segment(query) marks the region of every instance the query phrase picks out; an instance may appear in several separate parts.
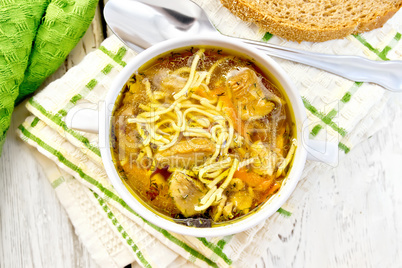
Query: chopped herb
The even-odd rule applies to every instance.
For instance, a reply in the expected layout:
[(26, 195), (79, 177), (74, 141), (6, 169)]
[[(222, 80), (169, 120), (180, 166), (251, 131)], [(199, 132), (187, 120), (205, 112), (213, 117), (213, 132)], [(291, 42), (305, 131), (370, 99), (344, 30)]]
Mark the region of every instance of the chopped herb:
[(222, 53), (222, 49), (220, 49), (216, 51), (218, 52), (216, 53), (221, 54)]
[(150, 143), (150, 146), (152, 150), (156, 150), (158, 148), (156, 144), (152, 143)]
[(182, 53), (172, 52), (171, 53), (171, 57), (174, 57), (182, 55), (180, 54)]
[(217, 94), (217, 96), (224, 96), (225, 94), (225, 92)]

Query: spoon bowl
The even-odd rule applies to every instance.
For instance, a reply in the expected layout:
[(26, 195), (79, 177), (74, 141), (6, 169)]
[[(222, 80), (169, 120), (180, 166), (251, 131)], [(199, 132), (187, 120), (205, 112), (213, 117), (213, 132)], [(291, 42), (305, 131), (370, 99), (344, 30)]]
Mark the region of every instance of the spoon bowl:
[(156, 44), (172, 38), (190, 35), (213, 35), (218, 34), (210, 22), (204, 11), (196, 4), (190, 1), (175, 0), (163, 1), (154, 0), (144, 1), (119, 0), (117, 1), (110, 1), (105, 5), (104, 14), (107, 24), (111, 29), (124, 43), (135, 51), (140, 52)]

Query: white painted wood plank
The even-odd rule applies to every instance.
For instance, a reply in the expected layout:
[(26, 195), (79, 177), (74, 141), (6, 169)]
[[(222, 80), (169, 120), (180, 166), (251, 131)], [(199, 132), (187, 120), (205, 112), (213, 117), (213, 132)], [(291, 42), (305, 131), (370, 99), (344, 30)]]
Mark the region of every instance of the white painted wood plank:
[[(89, 254), (79, 241), (63, 208), (58, 201), (54, 191), (49, 183), (30, 148), (17, 137), (14, 131), (10, 131), (0, 161), (0, 180), (1, 184), (0, 191), (1, 238), (0, 267), (96, 267)], [(14, 113), (11, 130), (16, 129), (28, 113), (21, 105)]]
[(401, 178), (402, 170), (402, 125), (399, 120), (402, 116), (402, 96), (396, 94), (400, 106), (393, 113), (389, 126), (355, 148), (341, 161), (337, 167), (327, 172), (323, 171), (316, 177), (311, 190), (293, 213), (295, 219), (287, 224), (258, 263), (256, 267), (400, 267), (402, 260), (402, 233), (400, 229), (402, 225), (402, 182)]
[[(0, 248), (0, 267), (98, 267), (92, 259), (75, 234), (73, 227), (57, 198), (54, 191), (46, 178), (31, 149), (16, 136), (15, 130), (29, 114), (22, 103), (14, 112), (12, 122), (0, 160), (0, 235), (1, 239)], [(93, 22), (85, 35), (68, 57), (63, 65), (50, 77), (44, 82), (41, 88), (60, 77), (69, 69), (80, 62), (87, 53), (97, 48), (103, 39), (100, 8), (98, 8)]]

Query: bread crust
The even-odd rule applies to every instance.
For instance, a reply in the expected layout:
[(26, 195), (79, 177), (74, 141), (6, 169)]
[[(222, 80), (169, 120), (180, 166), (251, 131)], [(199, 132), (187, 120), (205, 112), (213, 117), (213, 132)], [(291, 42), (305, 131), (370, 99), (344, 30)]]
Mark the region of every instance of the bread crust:
[[(326, 25), (326, 27), (306, 27), (306, 25), (290, 21), (280, 21), (276, 15), (268, 13), (271, 10), (262, 10), (258, 5), (260, 0), (220, 0), (223, 5), (242, 20), (254, 23), (268, 32), (286, 39), (299, 42), (304, 41), (321, 42), (329, 40), (343, 38), (351, 34), (355, 34), (372, 30), (380, 27), (398, 11), (402, 5), (402, 0), (395, 1), (394, 6), (388, 8), (390, 9), (377, 11), (374, 13), (370, 14), (363, 19), (354, 19), (350, 21), (343, 21), (336, 25)], [(381, 4), (380, 0), (377, 2)], [(269, 2), (269, 0), (264, 1)]]

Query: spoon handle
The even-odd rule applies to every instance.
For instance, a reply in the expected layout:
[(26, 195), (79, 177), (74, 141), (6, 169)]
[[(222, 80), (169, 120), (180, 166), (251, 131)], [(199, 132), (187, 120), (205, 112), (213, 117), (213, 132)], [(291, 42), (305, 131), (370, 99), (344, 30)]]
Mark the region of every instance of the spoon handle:
[(268, 55), (297, 62), (318, 68), (349, 79), (354, 81), (363, 82), (371, 82), (382, 86), (391, 91), (402, 92), (402, 61), (385, 61), (383, 62), (366, 59), (358, 56), (332, 55), (308, 52), (279, 46), (271, 44), (258, 42), (249, 40), (238, 39), (263, 51)]

